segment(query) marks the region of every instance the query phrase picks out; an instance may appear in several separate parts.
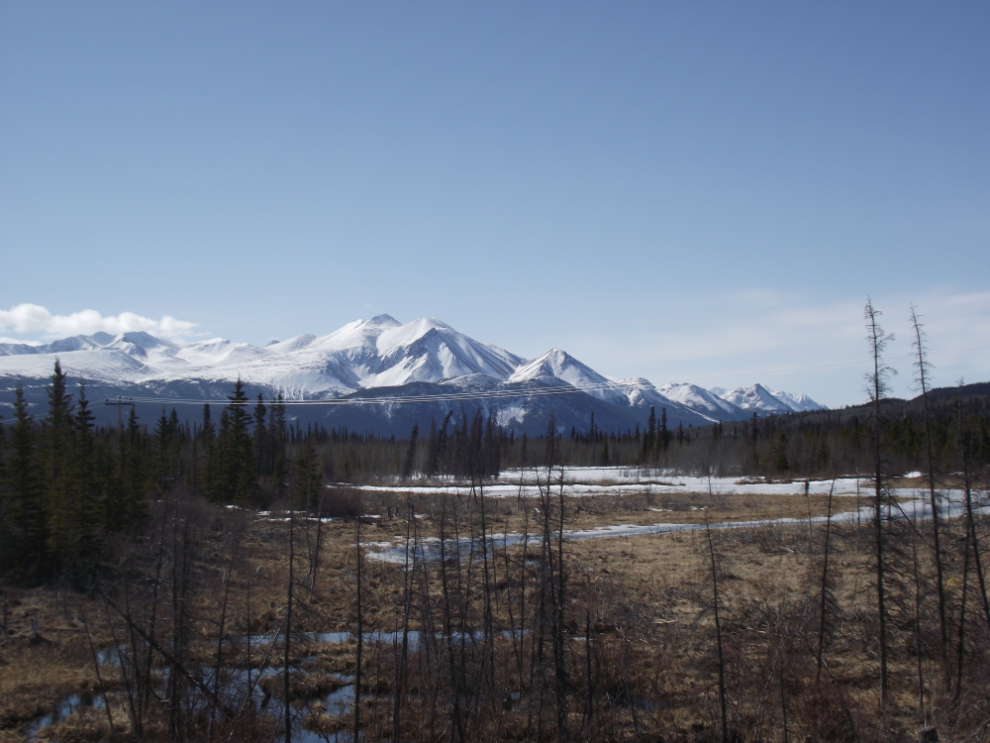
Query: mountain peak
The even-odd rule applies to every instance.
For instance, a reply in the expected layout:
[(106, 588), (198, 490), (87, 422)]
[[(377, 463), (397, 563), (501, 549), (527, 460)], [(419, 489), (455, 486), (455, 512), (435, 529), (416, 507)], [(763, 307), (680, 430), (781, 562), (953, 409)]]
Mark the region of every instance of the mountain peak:
[(607, 379), (559, 348), (552, 348), (542, 356), (518, 367), (507, 381), (511, 383), (519, 383), (533, 381), (539, 379), (557, 379), (573, 385), (581, 386), (609, 384)]
[(389, 314), (379, 314), (370, 319), (367, 324), (371, 325), (390, 326), (399, 326), (402, 324)]
[(799, 412), (824, 409), (823, 407), (803, 394), (795, 396), (782, 391), (772, 392), (759, 382), (748, 388), (739, 388), (731, 392), (720, 395), (721, 398), (744, 410), (757, 412), (759, 414)]
[[(109, 385), (146, 385), (157, 394), (173, 389), (202, 389), (204, 396), (239, 378), (267, 394), (279, 391), (301, 398), (332, 398), (366, 389), (441, 384), (463, 389), (483, 389), (508, 383), (522, 401), (531, 390), (583, 393), (564, 396), (549, 403), (559, 412), (569, 411), (580, 419), (591, 409), (614, 416), (609, 425), (627, 425), (649, 408), (666, 409), (669, 419), (700, 425), (716, 420), (743, 420), (755, 411), (760, 415), (821, 408), (806, 396), (771, 391), (759, 384), (721, 396), (718, 387), (710, 392), (688, 383), (657, 386), (638, 376), (617, 384), (556, 346), (530, 362), (493, 345), (474, 340), (433, 316), (402, 323), (385, 313), (366, 320), (356, 320), (325, 336), (302, 335), (260, 347), (219, 338), (186, 343), (160, 339), (139, 330), (114, 336), (104, 333), (70, 338), (44, 345), (0, 343), (0, 380), (18, 377), (43, 380), (49, 376), (56, 355), (60, 355), (64, 371)], [(521, 421), (531, 402), (516, 402), (509, 417)]]
[(150, 349), (162, 346), (174, 346), (171, 342), (165, 341), (143, 331), (133, 331), (120, 334), (114, 340), (114, 342), (122, 342), (131, 344), (144, 349)]

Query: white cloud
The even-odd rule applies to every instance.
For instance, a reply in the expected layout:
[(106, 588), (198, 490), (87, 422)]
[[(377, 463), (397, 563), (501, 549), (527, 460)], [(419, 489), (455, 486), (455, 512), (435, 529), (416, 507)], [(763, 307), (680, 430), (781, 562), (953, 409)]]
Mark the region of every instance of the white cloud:
[[(197, 327), (196, 323), (176, 319), (167, 315), (158, 320), (148, 318), (129, 312), (124, 312), (116, 316), (102, 316), (98, 311), (86, 309), (69, 315), (54, 315), (45, 307), (28, 303), (16, 305), (9, 310), (0, 310), (0, 331), (4, 331), (53, 339), (92, 334), (98, 332), (106, 332), (114, 335), (127, 332), (142, 331), (164, 338), (181, 338), (187, 336)], [(22, 340), (8, 340), (7, 342), (29, 342)]]
[(20, 339), (4, 336), (0, 336), (0, 344), (16, 344), (32, 346), (36, 346), (43, 345), (41, 341)]

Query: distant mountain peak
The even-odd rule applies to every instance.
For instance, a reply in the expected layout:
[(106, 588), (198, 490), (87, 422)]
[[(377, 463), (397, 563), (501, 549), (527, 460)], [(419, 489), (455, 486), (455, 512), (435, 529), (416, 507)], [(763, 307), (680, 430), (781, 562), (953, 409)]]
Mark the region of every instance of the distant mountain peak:
[[(755, 411), (758, 415), (820, 409), (808, 396), (770, 391), (761, 384), (727, 393), (718, 387), (708, 390), (689, 383), (654, 384), (640, 376), (617, 383), (555, 346), (536, 359), (527, 360), (491, 344), (476, 341), (435, 317), (424, 317), (403, 324), (387, 313), (365, 320), (356, 320), (324, 336), (304, 334), (258, 347), (221, 338), (184, 343), (160, 339), (143, 331), (73, 337), (46, 344), (0, 343), (0, 380), (48, 380), (56, 357), (70, 376), (84, 378), (113, 395), (125, 389), (145, 389), (150, 397), (186, 397), (212, 399), (238, 379), (265, 395), (281, 392), (294, 399), (327, 399), (350, 395), (415, 396), (436, 389), (480, 391), (477, 404), (502, 409), (505, 420), (534, 421), (551, 409), (580, 427), (593, 412), (598, 423), (631, 428), (645, 422), (645, 410), (665, 411), (672, 424), (696, 425), (746, 419)], [(508, 389), (512, 402), (500, 402)], [(485, 389), (493, 392), (491, 400), (484, 397)]]
[(558, 379), (574, 385), (604, 384), (609, 383), (607, 379), (559, 348), (553, 348), (541, 356), (521, 365), (506, 381), (512, 383), (531, 381), (541, 378), (548, 379)]
[(374, 325), (397, 326), (402, 324), (389, 314), (381, 314), (373, 317), (366, 323)]
[(744, 410), (751, 411), (761, 414), (801, 412), (825, 409), (805, 394), (795, 395), (784, 392), (772, 392), (759, 382), (748, 388), (740, 388), (718, 396)]

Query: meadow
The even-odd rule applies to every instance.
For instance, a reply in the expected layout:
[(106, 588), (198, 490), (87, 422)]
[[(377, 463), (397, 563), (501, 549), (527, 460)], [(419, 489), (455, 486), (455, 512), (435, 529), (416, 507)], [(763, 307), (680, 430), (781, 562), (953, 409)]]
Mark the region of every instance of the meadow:
[(985, 545), (988, 528), (982, 491), (969, 488), (974, 543), (960, 481), (941, 481), (947, 636), (941, 636), (929, 518), (925, 518), (926, 481), (919, 476), (893, 481), (879, 523), (885, 541), (887, 690), (881, 689), (872, 482), (855, 478), (807, 481), (763, 478), (693, 477), (656, 469), (597, 467), (507, 471), (491, 484), (420, 478), (327, 488), (306, 510), (278, 503), (263, 511), (213, 504), (189, 493), (171, 493), (150, 503), (150, 523), (142, 540), (122, 540), (113, 569), (87, 593), (64, 587), (4, 588), (6, 641), (0, 650), (0, 740), (353, 740), (356, 729), (364, 740), (903, 740), (935, 727), (941, 740), (982, 739), (990, 719), (987, 653), (990, 643), (982, 570), (969, 545)]

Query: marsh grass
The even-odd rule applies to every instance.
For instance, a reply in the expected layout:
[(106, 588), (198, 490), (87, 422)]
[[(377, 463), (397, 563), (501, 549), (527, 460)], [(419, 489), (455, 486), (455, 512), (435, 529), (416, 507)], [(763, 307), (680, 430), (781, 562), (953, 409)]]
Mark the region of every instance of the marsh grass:
[[(570, 541), (544, 541), (548, 517), (555, 525), (558, 505), (537, 499), (486, 499), (484, 524), (478, 498), (426, 495), (404, 504), (396, 494), (361, 495), (358, 515), (380, 515), (362, 526), (362, 542), (391, 541), (453, 535), (468, 537), (497, 530), (529, 533), (528, 543), (411, 566), (367, 560), (363, 563), (362, 619), (366, 632), (393, 633), (390, 641), (366, 640), (362, 661), (362, 729), (369, 740), (458, 740), (458, 727), (469, 740), (716, 740), (720, 718), (709, 549), (703, 530)], [(149, 629), (173, 658), (151, 651), (148, 678), (155, 689), (139, 721), (142, 739), (272, 740), (283, 735), (282, 626), (289, 572), (287, 523), (244, 511), (193, 503), (158, 504), (150, 534), (178, 535), (176, 543), (152, 538), (132, 543), (101, 588), (126, 617), (100, 597), (53, 589), (8, 590), (11, 638), (0, 650), (0, 740), (20, 740), (29, 722), (51, 712), (67, 694), (107, 695), (116, 739), (136, 738), (134, 670), (148, 650), (124, 620)], [(629, 523), (724, 521), (766, 521), (756, 527), (713, 531), (722, 626), (728, 726), (751, 740), (784, 740), (785, 714), (788, 740), (893, 740), (914, 735), (924, 722), (938, 724), (942, 741), (968, 738), (989, 721), (987, 643), (975, 608), (962, 618), (965, 658), (959, 699), (944, 685), (930, 589), (923, 591), (921, 632), (907, 606), (893, 608), (890, 632), (891, 700), (879, 708), (875, 616), (870, 592), (872, 563), (869, 525), (833, 524), (829, 546), (832, 583), (824, 651), (825, 672), (816, 675), (823, 537), (820, 525), (780, 526), (771, 520), (823, 515), (825, 498), (790, 496), (640, 495), (563, 498), (566, 529)], [(290, 717), (301, 727), (327, 735), (353, 728), (352, 710), (325, 701), (352, 683), (356, 672), (354, 519), (325, 522), (316, 584), (295, 586), (289, 665)], [(40, 731), (41, 738), (92, 740), (111, 738), (108, 714), (98, 703)], [(191, 681), (178, 688), (182, 706), (171, 705), (159, 687), (176, 663), (201, 672), (220, 704), (209, 704)], [(946, 551), (947, 601), (958, 629), (963, 552)], [(98, 682), (79, 616), (84, 616), (98, 649), (122, 646), (123, 669), (112, 651)], [(419, 639), (399, 674), (404, 616)], [(918, 647), (927, 683), (927, 709), (917, 711)], [(267, 706), (244, 699), (240, 684), (249, 672)], [(352, 632), (347, 642), (318, 643), (306, 633)], [(930, 588), (933, 565), (925, 551), (920, 551), (921, 584)], [(168, 514), (191, 525), (185, 543)], [(42, 641), (31, 642), (30, 624), (36, 610)], [(961, 524), (947, 522), (947, 538), (960, 542)], [(297, 547), (315, 526), (300, 520)], [(173, 609), (173, 593), (185, 603), (182, 621)], [(299, 555), (295, 575), (305, 574), (305, 555)], [(351, 497), (341, 497), (337, 507), (354, 509)], [(855, 499), (843, 499), (834, 509), (855, 507)], [(400, 696), (401, 717), (394, 721), (395, 697)], [(980, 538), (987, 539), (987, 523), (979, 521)], [(396, 512), (423, 516), (408, 522)]]

